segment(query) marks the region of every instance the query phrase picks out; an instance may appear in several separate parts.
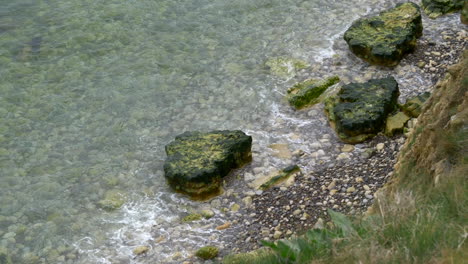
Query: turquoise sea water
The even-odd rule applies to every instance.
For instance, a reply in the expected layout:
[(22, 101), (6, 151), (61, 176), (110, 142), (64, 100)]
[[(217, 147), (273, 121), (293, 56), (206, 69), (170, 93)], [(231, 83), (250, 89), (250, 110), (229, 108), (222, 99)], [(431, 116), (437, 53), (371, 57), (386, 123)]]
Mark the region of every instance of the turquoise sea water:
[[(312, 65), (320, 63), (321, 59), (333, 55), (332, 44), (353, 20), (387, 1), (369, 0), (344, 1), (264, 0), (79, 0), (0, 0), (0, 257), (10, 258), (15, 263), (126, 263), (144, 261), (132, 258), (132, 248), (151, 238), (147, 230), (159, 221), (171, 221), (177, 217), (185, 198), (171, 193), (164, 180), (162, 166), (165, 157), (164, 146), (178, 134), (188, 130), (241, 129), (253, 135), (257, 151), (266, 151), (266, 146), (282, 136), (289, 127), (299, 126), (296, 119), (287, 116), (290, 110), (282, 99), (288, 85), (294, 81), (294, 69), (283, 77), (274, 76), (265, 64), (269, 59), (280, 57), (300, 59)], [(124, 206), (114, 211), (104, 211), (106, 196), (116, 194)], [(287, 122), (276, 122), (278, 114), (284, 115)], [(263, 166), (275, 166), (275, 162), (259, 161)], [(310, 128), (311, 135), (321, 134)], [(179, 248), (175, 242), (167, 247)], [(205, 236), (202, 232), (193, 236)]]

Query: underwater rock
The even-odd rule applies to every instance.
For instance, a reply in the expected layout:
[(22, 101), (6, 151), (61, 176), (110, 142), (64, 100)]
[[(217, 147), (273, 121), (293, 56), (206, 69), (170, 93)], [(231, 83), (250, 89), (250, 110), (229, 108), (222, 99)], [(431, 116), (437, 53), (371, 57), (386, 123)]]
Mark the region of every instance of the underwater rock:
[(417, 40), (422, 34), (422, 26), (421, 13), (419, 8), (415, 3), (408, 2), (396, 5), (396, 7), (382, 12), (376, 16), (368, 18), (363, 18), (356, 20), (344, 34), (344, 39), (353, 53), (360, 58), (372, 64), (387, 66), (393, 66), (397, 65), (404, 55), (413, 51), (416, 46)]
[(289, 102), (294, 108), (299, 109), (309, 106), (313, 105), (319, 102), (319, 98), (322, 93), (328, 88), (333, 85), (339, 82), (340, 80), (338, 76), (334, 76), (324, 80), (320, 81), (318, 80), (310, 79), (296, 84), (288, 90), (287, 98)]
[(325, 104), (325, 109), (331, 124), (335, 129), (341, 140), (348, 143), (359, 143), (383, 130), (387, 116), (397, 107), (397, 100), (399, 93), (398, 84), (393, 77), (379, 79), (373, 79), (364, 83), (351, 83), (343, 86), (336, 96), (329, 98)]
[(12, 264), (11, 258), (8, 254), (8, 250), (6, 248), (2, 247), (0, 247), (0, 263), (3, 264)]
[(422, 0), (422, 7), (425, 13), (431, 18), (436, 18), (440, 16), (448, 13), (455, 12), (462, 9), (465, 0)]
[(124, 204), (126, 200), (126, 195), (121, 191), (117, 190), (113, 189), (115, 190), (110, 190), (105, 193), (105, 195), (104, 199), (100, 200), (98, 203), (99, 206), (104, 209), (109, 211), (114, 210), (119, 208)]
[(146, 254), (149, 250), (150, 248), (147, 246), (140, 246), (136, 247), (133, 251), (134, 256), (135, 255), (139, 255)]
[(205, 260), (207, 260), (215, 258), (218, 254), (219, 253), (219, 249), (217, 247), (213, 246), (206, 246), (197, 250), (197, 251), (195, 254), (196, 256)]
[(187, 194), (193, 198), (201, 199), (211, 195), (219, 194), (221, 181), (232, 169), (238, 168), (251, 161), (252, 157), (251, 155), (252, 137), (247, 135), (241, 131), (235, 131), (214, 131), (206, 133), (198, 132), (186, 132), (180, 135), (176, 136), (175, 140), (166, 146), (167, 158), (164, 165), (164, 172), (169, 184), (177, 191)]
[(266, 61), (265, 65), (269, 68), (271, 73), (279, 77), (286, 78), (293, 78), (298, 70), (306, 68), (310, 66), (305, 62), (301, 60), (292, 58), (280, 57), (274, 57), (276, 58), (271, 58)]
[(408, 99), (405, 104), (401, 106), (402, 111), (406, 114), (411, 117), (416, 118), (420, 115), (424, 102), (430, 97), (430, 92), (426, 92), (421, 94), (414, 97)]
[(190, 222), (198, 221), (202, 219), (202, 215), (194, 213), (188, 215), (183, 218), (182, 219), (181, 221), (185, 223)]

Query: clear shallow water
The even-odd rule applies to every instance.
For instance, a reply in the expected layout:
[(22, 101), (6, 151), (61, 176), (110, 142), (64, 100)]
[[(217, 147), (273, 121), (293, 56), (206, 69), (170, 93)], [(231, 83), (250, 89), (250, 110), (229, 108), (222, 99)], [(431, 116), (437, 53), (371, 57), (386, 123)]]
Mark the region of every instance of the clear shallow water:
[[(289, 161), (265, 157), (273, 151), (266, 146), (275, 143), (288, 143), (298, 146), (331, 132), (323, 118), (297, 118), (282, 99), (287, 87), (296, 81), (293, 73), (285, 79), (272, 75), (264, 63), (270, 58), (281, 57), (301, 59), (315, 66), (324, 58), (333, 55), (332, 44), (354, 19), (365, 14), (378, 5), (390, 6), (392, 1), (362, 0), (349, 1), (251, 0), (247, 1), (205, 0), (155, 0), (127, 1), (93, 0), (76, 1), (68, 0), (0, 0), (0, 253), (7, 251), (14, 261), (22, 263), (137, 263), (150, 260), (132, 258), (132, 248), (155, 239), (149, 232), (155, 226), (161, 228), (157, 231), (174, 239), (154, 251), (151, 261), (162, 261), (174, 251), (181, 251), (184, 256), (199, 242), (216, 240), (219, 235), (204, 228), (180, 227), (177, 234), (169, 234), (167, 226), (176, 225), (180, 214), (189, 210), (193, 203), (178, 195), (172, 194), (164, 181), (162, 165), (165, 158), (164, 147), (176, 135), (188, 130), (241, 129), (254, 136), (254, 165), (268, 168), (285, 166)], [(112, 212), (103, 211), (98, 205), (108, 191), (119, 192), (126, 199), (123, 208)]]

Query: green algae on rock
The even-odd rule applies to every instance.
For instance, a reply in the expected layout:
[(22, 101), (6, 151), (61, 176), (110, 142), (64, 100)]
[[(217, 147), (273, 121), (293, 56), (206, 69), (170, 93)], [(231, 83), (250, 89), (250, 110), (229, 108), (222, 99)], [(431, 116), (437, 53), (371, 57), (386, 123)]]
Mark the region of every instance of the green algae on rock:
[(335, 129), (341, 140), (348, 143), (359, 143), (373, 136), (383, 130), (387, 116), (397, 107), (397, 100), (399, 93), (398, 84), (393, 77), (388, 77), (381, 79), (373, 79), (364, 83), (351, 83), (343, 86), (336, 96), (329, 99), (325, 103), (325, 110), (329, 118), (331, 124)]
[(404, 128), (405, 123), (411, 118), (402, 112), (398, 112), (398, 113), (387, 118), (386, 124), (385, 133), (388, 136), (392, 136), (397, 133), (402, 133)]
[(295, 76), (297, 70), (304, 69), (310, 66), (305, 62), (301, 60), (292, 58), (280, 57), (274, 57), (276, 58), (271, 58), (266, 61), (265, 65), (268, 66), (272, 74), (283, 78), (290, 78)]
[(430, 97), (430, 92), (426, 92), (421, 94), (414, 97), (409, 98), (404, 105), (401, 106), (402, 111), (406, 114), (411, 117), (416, 118), (420, 115), (424, 102)]
[(411, 52), (415, 49), (417, 40), (422, 34), (422, 26), (421, 13), (418, 5), (410, 2), (399, 4), (394, 8), (382, 12), (377, 16), (366, 18), (357, 19), (344, 34), (344, 38), (353, 53), (360, 58), (372, 64), (392, 67), (397, 65), (404, 55)]
[(185, 222), (189, 222), (198, 221), (202, 219), (202, 216), (200, 214), (192, 213), (194, 214), (190, 214), (184, 217), (181, 221), (187, 223)]
[(299, 109), (309, 106), (313, 105), (319, 102), (319, 98), (321, 94), (331, 86), (339, 82), (340, 80), (338, 76), (334, 76), (322, 81), (311, 79), (306, 80), (302, 82), (296, 84), (288, 90), (287, 98), (289, 102), (294, 108)]
[(448, 13), (455, 12), (462, 9), (464, 4), (465, 0), (422, 0), (422, 8), (427, 15), (431, 18), (436, 18), (440, 16)]
[(281, 170), (279, 174), (271, 178), (266, 182), (261, 185), (260, 185), (259, 189), (261, 190), (265, 190), (284, 181), (290, 177), (291, 176), (301, 171), (299, 167), (296, 165), (291, 165)]
[(197, 250), (195, 254), (196, 256), (205, 260), (213, 259), (214, 258), (218, 255), (219, 251), (219, 250), (217, 247), (213, 246), (206, 246)]
[(139, 255), (145, 254), (151, 249), (147, 246), (139, 246), (133, 249), (133, 254), (138, 256)]
[(241, 131), (237, 130), (235, 131), (214, 131), (205, 133), (199, 132), (186, 132), (177, 136), (174, 141), (170, 143), (165, 147), (167, 156), (164, 166), (165, 177), (170, 185), (177, 191), (187, 194), (193, 198), (200, 199), (220, 193), (221, 179), (227, 175), (233, 169), (238, 168), (251, 161), (252, 157), (251, 155), (252, 137), (247, 135)]

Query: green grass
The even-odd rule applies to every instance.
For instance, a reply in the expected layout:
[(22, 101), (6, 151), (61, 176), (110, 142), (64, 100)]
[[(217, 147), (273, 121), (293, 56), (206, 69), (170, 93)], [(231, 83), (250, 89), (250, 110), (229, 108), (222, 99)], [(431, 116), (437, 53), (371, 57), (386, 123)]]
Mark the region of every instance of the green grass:
[(274, 264), (305, 263), (422, 263), (463, 263), (468, 257), (467, 239), (468, 235), (468, 197), (467, 178), (468, 164), (467, 151), (468, 147), (466, 129), (461, 128), (455, 133), (440, 133), (439, 141), (433, 144), (439, 144), (441, 153), (447, 156), (452, 166), (451, 171), (441, 176), (437, 184), (428, 171), (416, 169), (415, 160), (407, 160), (397, 176), (401, 179), (391, 193), (380, 194), (374, 207), (374, 214), (364, 217), (351, 219), (341, 214), (329, 211), (333, 224), (333, 228), (309, 230), (305, 235), (298, 238), (264, 243), (271, 251), (264, 250), (259, 254), (229, 256), (223, 263), (231, 264), (268, 263)]

